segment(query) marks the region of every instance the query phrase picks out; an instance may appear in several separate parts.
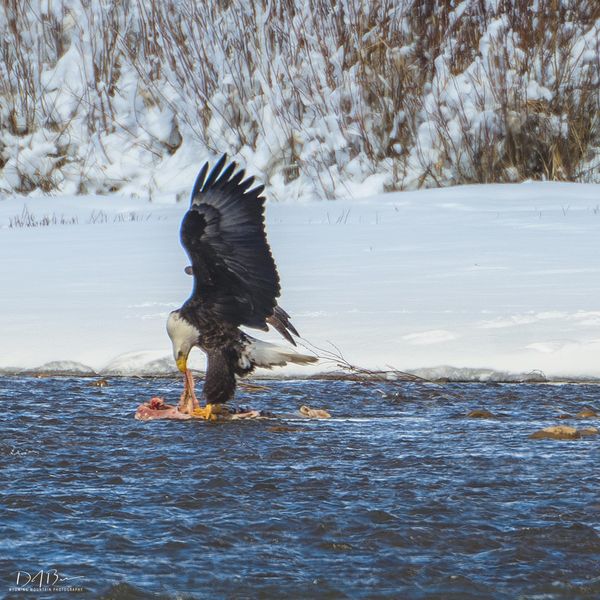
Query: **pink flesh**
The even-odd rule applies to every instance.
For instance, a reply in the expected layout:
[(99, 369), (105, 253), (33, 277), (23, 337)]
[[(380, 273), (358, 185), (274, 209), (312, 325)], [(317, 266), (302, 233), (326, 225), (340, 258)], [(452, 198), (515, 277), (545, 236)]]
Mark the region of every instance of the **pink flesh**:
[[(164, 419), (171, 420), (186, 420), (198, 418), (180, 411), (179, 408), (171, 405), (163, 404), (163, 407), (159, 409), (153, 409), (149, 407), (149, 403), (143, 403), (138, 408), (135, 415), (135, 419), (144, 421)], [(220, 416), (217, 420), (222, 421), (250, 419), (260, 418), (260, 411), (249, 411), (244, 413), (238, 413), (227, 416)]]
[[(162, 399), (154, 398), (149, 402), (141, 404), (137, 409), (135, 416), (136, 419), (141, 420), (172, 419), (186, 420), (192, 418), (191, 415), (183, 413), (175, 406), (165, 404)], [(160, 405), (160, 408), (150, 408), (151, 405), (154, 406)]]
[[(179, 407), (166, 404), (162, 398), (154, 397), (149, 402), (139, 405), (135, 415), (135, 419), (144, 421), (161, 419), (180, 420), (187, 420), (198, 417), (182, 412)], [(222, 421), (260, 418), (260, 411), (249, 411), (244, 413), (238, 413), (231, 415), (224, 415), (219, 417), (218, 420)]]
[[(162, 398), (152, 398), (149, 402), (141, 404), (136, 411), (135, 418), (139, 420), (153, 420), (162, 419), (185, 420), (195, 418), (192, 414), (195, 408), (199, 408), (200, 404), (195, 394), (195, 386), (192, 374), (190, 370), (186, 370), (184, 377), (184, 388), (178, 406), (167, 405)], [(239, 413), (229, 416), (220, 417), (219, 420), (236, 420), (241, 419), (256, 418), (260, 416), (260, 412), (256, 411), (250, 411), (245, 413)]]

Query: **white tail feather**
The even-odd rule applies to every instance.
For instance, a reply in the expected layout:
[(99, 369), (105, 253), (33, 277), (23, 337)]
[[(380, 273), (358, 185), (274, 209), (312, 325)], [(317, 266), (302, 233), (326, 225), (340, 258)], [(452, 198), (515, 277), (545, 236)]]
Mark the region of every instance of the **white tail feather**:
[(262, 367), (270, 369), (275, 366), (283, 366), (288, 363), (303, 364), (308, 364), (317, 362), (317, 358), (313, 356), (301, 354), (293, 350), (247, 336), (247, 343), (245, 346), (241, 358), (243, 362), (245, 358), (252, 366)]

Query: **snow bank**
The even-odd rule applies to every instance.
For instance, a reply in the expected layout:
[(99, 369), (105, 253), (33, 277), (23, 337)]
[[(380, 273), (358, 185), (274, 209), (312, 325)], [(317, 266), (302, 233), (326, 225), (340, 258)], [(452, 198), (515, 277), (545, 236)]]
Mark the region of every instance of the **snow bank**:
[[(290, 313), (297, 328), (314, 346), (330, 350), (334, 343), (351, 363), (372, 368), (422, 369), (423, 376), (489, 379), (513, 377), (515, 373), (552, 377), (600, 377), (600, 186), (588, 184), (534, 184), (474, 186), (380, 195), (361, 201), (327, 203), (267, 204), (267, 230), (282, 280), (281, 305)], [(174, 372), (165, 323), (168, 312), (181, 304), (190, 293), (192, 279), (183, 272), (187, 261), (178, 241), (178, 227), (188, 203), (153, 203), (120, 195), (53, 198), (12, 198), (0, 200), (0, 370), (32, 369), (53, 361), (72, 361), (109, 374), (154, 374)], [(271, 374), (306, 374), (336, 368), (322, 363), (313, 369), (293, 367)], [(25, 205), (35, 227), (13, 226)], [(193, 351), (191, 365), (203, 369), (203, 353)], [(277, 334), (253, 333), (276, 342)]]

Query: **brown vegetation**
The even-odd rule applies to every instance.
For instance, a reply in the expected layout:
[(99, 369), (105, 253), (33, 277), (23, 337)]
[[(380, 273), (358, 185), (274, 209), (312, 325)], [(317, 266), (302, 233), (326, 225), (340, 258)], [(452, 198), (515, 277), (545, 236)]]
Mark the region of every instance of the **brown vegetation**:
[[(66, 172), (79, 170), (82, 192), (100, 160), (76, 148), (82, 124), (101, 155), (104, 136), (117, 134), (143, 145), (157, 159), (176, 152), (186, 135), (213, 153), (259, 149), (273, 157), (263, 165), (265, 178), (279, 176), (289, 183), (304, 174), (318, 182), (323, 195), (334, 197), (343, 172), (386, 173), (388, 189), (480, 182), (520, 181), (527, 178), (578, 181), (598, 179), (600, 155), (600, 40), (593, 28), (600, 15), (600, 5), (593, 0), (542, 1), (536, 13), (528, 0), (501, 0), (496, 10), (483, 0), (457, 10), (461, 2), (381, 0), (370, 2), (231, 0), (224, 3), (193, 0), (143, 0), (81, 3), (76, 16), (69, 0), (54, 3), (52, 12), (43, 13), (35, 0), (2, 0), (0, 4), (0, 62), (4, 65), (0, 85), (0, 170), (7, 164), (20, 174), (17, 192), (58, 187)], [(123, 73), (136, 71), (139, 83), (136, 93), (145, 106), (160, 106), (172, 114), (172, 132), (163, 139), (154, 139), (141, 116), (134, 125), (120, 118), (119, 98), (123, 93)], [(83, 84), (69, 114), (57, 109), (50, 92), (62, 82), (44, 80), (43, 74), (73, 47), (80, 53)], [(28, 168), (25, 137), (43, 129), (50, 145), (44, 168)], [(106, 191), (120, 186), (108, 178)], [(588, 35), (587, 51), (581, 42)]]

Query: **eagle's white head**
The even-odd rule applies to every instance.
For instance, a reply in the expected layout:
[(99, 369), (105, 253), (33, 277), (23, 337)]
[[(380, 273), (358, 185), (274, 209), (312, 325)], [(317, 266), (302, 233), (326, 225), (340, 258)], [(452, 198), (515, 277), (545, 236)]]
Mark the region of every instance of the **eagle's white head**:
[(170, 313), (167, 321), (167, 331), (173, 346), (173, 354), (178, 368), (181, 372), (185, 372), (187, 368), (187, 359), (192, 348), (197, 344), (200, 333), (198, 329), (181, 316), (179, 310), (175, 310)]

